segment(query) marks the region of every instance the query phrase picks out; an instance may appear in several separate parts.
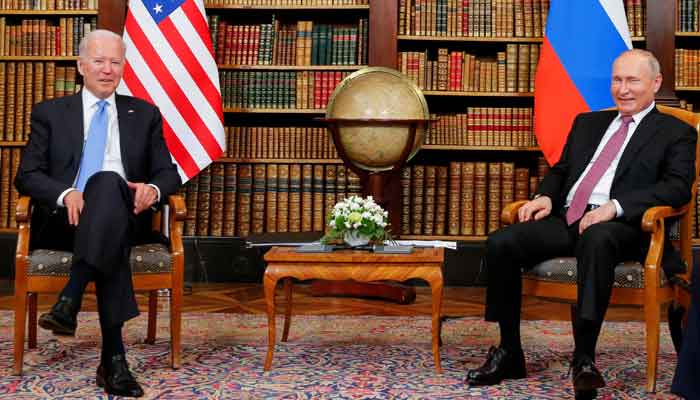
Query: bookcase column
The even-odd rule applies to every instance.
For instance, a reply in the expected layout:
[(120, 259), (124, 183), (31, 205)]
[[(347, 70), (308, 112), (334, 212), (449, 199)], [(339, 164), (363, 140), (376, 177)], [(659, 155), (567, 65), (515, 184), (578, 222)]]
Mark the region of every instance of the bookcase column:
[(396, 69), (397, 65), (397, 40), (398, 18), (398, 1), (394, 0), (370, 0), (369, 23), (369, 66), (382, 66)]
[(675, 85), (674, 66), (676, 5), (676, 1), (652, 1), (650, 0), (646, 2), (647, 27), (646, 32), (647, 49), (655, 54), (661, 65), (661, 72), (664, 78), (660, 89), (656, 97), (656, 101), (661, 104), (678, 107), (680, 103), (675, 91)]

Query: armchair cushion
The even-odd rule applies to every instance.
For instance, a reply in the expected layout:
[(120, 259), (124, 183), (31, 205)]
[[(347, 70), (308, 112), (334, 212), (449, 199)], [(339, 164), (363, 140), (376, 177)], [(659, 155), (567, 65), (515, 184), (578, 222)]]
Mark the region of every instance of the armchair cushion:
[[(538, 264), (531, 270), (524, 272), (524, 278), (555, 282), (576, 284), (577, 280), (577, 265), (575, 257), (560, 257), (547, 260)], [(644, 267), (640, 262), (626, 261), (617, 265), (615, 269), (615, 278), (614, 287), (625, 288), (644, 288)], [(662, 270), (661, 277), (661, 283), (662, 287), (668, 285), (668, 280)]]
[[(166, 273), (171, 271), (173, 262), (171, 254), (166, 246), (162, 244), (146, 244), (131, 247), (130, 263), (133, 274)], [(72, 258), (73, 254), (71, 252), (43, 249), (37, 249), (30, 252), (29, 256), (28, 275), (68, 276), (72, 262)]]

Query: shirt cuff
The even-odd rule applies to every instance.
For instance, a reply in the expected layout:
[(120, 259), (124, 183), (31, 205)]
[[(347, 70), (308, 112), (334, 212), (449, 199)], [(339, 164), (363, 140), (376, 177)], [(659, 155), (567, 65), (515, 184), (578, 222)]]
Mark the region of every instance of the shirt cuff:
[(57, 200), (57, 205), (60, 207), (65, 207), (65, 205), (63, 202), (65, 197), (68, 193), (77, 189), (72, 187), (65, 190), (65, 191), (61, 193)]
[(624, 215), (624, 211), (619, 203), (616, 199), (614, 199), (610, 200), (614, 203), (616, 210), (616, 217), (619, 218), (623, 216)]
[(155, 189), (157, 193), (156, 203), (160, 202), (161, 197), (161, 193), (159, 189), (156, 185), (152, 184), (149, 183), (148, 185)]

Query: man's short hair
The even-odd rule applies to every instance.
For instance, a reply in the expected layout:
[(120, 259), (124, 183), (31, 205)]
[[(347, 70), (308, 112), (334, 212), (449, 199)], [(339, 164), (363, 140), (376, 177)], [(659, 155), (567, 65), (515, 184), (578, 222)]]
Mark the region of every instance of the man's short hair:
[(620, 54), (615, 60), (616, 61), (622, 57), (626, 55), (635, 55), (643, 57), (647, 60), (648, 64), (652, 77), (656, 77), (661, 73), (661, 69), (660, 64), (658, 60), (653, 53), (647, 50), (641, 49), (629, 49)]
[(79, 58), (84, 58), (87, 48), (88, 43), (93, 40), (101, 38), (106, 39), (117, 39), (121, 44), (123, 50), (125, 51), (126, 47), (125, 43), (121, 36), (109, 30), (103, 29), (97, 29), (90, 32), (84, 36), (81, 40), (79, 44)]

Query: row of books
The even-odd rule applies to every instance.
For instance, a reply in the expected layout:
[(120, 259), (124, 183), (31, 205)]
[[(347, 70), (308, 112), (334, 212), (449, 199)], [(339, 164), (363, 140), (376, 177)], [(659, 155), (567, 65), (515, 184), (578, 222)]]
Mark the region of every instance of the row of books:
[(79, 43), (83, 36), (96, 28), (96, 17), (60, 17), (58, 21), (43, 19), (24, 19), (18, 24), (9, 25), (6, 17), (0, 17), (0, 55), (9, 56), (73, 56), (78, 55)]
[(631, 36), (644, 36), (646, 31), (646, 0), (625, 0), (624, 4), (626, 13), (626, 17), (628, 24), (628, 26)]
[(495, 59), (488, 57), (481, 57), (461, 51), (454, 51), (450, 52), (445, 48), (438, 49), (437, 60), (428, 60), (428, 51), (420, 52), (399, 52), (398, 68), (422, 89), (427, 90), (524, 93), (534, 91), (534, 81), (540, 48), (540, 44), (506, 44), (506, 52), (498, 52)]
[(685, 32), (700, 32), (700, 20), (699, 16), (700, 8), (700, 3), (696, 0), (677, 0), (676, 25), (678, 31)]
[(369, 0), (204, 0), (205, 7), (239, 6), (318, 6), (329, 5), (365, 5), (369, 4)]
[(0, 228), (17, 228), (15, 212), (18, 194), (13, 182), (18, 168), (21, 156), (22, 148), (12, 148), (4, 147), (0, 149)]
[(98, 0), (0, 0), (0, 10), (97, 10), (99, 6)]
[(248, 65), (354, 65), (367, 63), (368, 18), (360, 18), (355, 25), (343, 24), (321, 24), (310, 21), (299, 21), (289, 24), (282, 24), (273, 16), (273, 23), (256, 25), (237, 25), (221, 20), (219, 15), (210, 15), (209, 20), (210, 31), (217, 63), (227, 65), (235, 64)]
[(512, 146), (525, 147), (538, 146), (534, 134), (532, 108), (482, 107), (468, 107), (466, 113), (439, 114), (431, 115), (431, 118), (438, 120), (430, 124), (425, 137), (425, 144), (468, 146)]
[(273, 108), (322, 109), (326, 107), (330, 96), (336, 85), (351, 72), (345, 71), (220, 71), (220, 79), (223, 86), (221, 91), (225, 108), (237, 107), (248, 108)]
[(543, 37), (550, 0), (399, 0), (399, 34), (427, 36), (503, 37)]
[(50, 99), (77, 92), (81, 88), (76, 83), (76, 67), (58, 67), (52, 62), (0, 62), (0, 129), (0, 140), (11, 141), (28, 140), (31, 108), (34, 104), (43, 100)]
[(185, 185), (180, 192), (185, 196), (187, 216), (184, 226), (184, 234), (188, 236), (236, 236), (245, 237), (250, 233), (275, 232), (308, 232), (325, 230), (326, 217), (336, 202), (350, 195), (361, 193), (360, 177), (344, 166), (300, 164), (226, 164), (214, 163)]
[(330, 135), (325, 127), (303, 127), (299, 126), (281, 127), (259, 126), (229, 126), (225, 128), (227, 148), (225, 156), (230, 158), (243, 159), (259, 158), (306, 159), (338, 159), (338, 155)]
[(674, 67), (675, 71), (675, 85), (678, 87), (693, 87), (700, 86), (700, 69), (698, 66), (700, 63), (700, 50), (696, 49), (676, 49), (674, 54), (675, 58)]
[(517, 200), (527, 200), (536, 189), (539, 179), (538, 175), (532, 175), (528, 167), (517, 167), (511, 162), (451, 162), (449, 166), (417, 165), (403, 168), (401, 172), (401, 189), (402, 209), (400, 233), (405, 235), (484, 235), (500, 228), (500, 212), (504, 205)]

